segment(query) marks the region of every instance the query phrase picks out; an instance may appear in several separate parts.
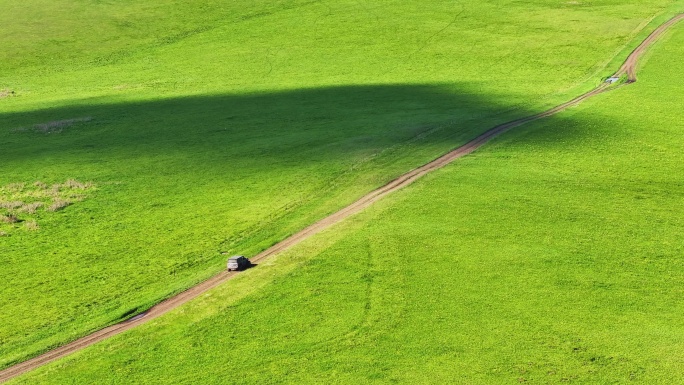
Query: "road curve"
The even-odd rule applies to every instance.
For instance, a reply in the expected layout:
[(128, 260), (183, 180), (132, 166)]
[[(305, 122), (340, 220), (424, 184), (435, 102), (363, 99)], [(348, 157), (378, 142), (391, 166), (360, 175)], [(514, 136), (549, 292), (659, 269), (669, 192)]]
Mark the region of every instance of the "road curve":
[[(543, 112), (499, 125), (483, 133), (471, 141), (432, 161), (405, 174), (364, 196), (352, 204), (329, 216), (311, 225), (251, 258), (253, 262), (258, 263), (284, 250), (361, 211), (387, 195), (407, 186), (426, 174), (442, 167), (461, 157), (470, 154), (493, 138), (508, 130), (555, 114), (594, 96), (615, 88), (606, 83), (602, 83), (597, 88), (570, 101)], [(224, 271), (207, 280), (154, 306), (147, 311), (130, 319), (105, 328), (28, 360), (0, 371), (0, 382), (3, 382), (113, 336), (156, 318), (197, 297), (203, 293), (231, 279), (240, 273)], [(651, 33), (629, 56), (613, 77), (627, 76), (627, 84), (635, 82), (637, 65), (641, 56), (666, 30), (684, 18), (684, 14), (680, 14), (664, 23)]]
[(618, 77), (627, 74), (627, 81), (629, 84), (637, 81), (636, 73), (638, 62), (641, 57), (645, 52), (664, 32), (675, 24), (684, 19), (684, 14), (679, 14), (662, 24), (647, 37), (630, 55), (614, 76)]

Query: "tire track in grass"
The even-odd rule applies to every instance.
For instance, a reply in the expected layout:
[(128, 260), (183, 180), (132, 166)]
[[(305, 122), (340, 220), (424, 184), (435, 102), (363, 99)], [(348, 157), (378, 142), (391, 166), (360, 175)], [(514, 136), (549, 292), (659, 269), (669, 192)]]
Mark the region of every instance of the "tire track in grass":
[[(366, 195), (350, 205), (331, 215), (311, 225), (256, 255), (252, 258), (252, 262), (260, 262), (287, 249), (361, 211), (386, 196), (409, 185), (424, 175), (445, 166), (455, 160), (471, 153), (495, 137), (513, 128), (553, 115), (594, 96), (619, 87), (603, 83), (596, 88), (572, 100), (543, 112), (499, 125), (485, 132), (469, 142), (434, 160), (403, 175)], [(240, 273), (224, 271), (207, 280), (154, 306), (145, 312), (127, 320), (105, 328), (28, 360), (0, 371), (0, 382), (3, 382), (113, 336), (156, 318), (186, 303), (207, 291), (233, 278)], [(675, 24), (684, 19), (684, 14), (680, 14), (667, 21), (656, 29), (633, 51), (613, 77), (627, 76), (626, 85), (636, 82), (636, 70), (640, 59), (647, 49), (654, 44), (661, 35)]]

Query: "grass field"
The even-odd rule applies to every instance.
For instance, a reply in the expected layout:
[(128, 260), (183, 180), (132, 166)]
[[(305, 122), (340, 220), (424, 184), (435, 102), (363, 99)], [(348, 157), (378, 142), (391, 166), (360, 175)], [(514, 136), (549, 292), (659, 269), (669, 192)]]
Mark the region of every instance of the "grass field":
[[(5, 203), (18, 201), (12, 186), (41, 182), (52, 186), (72, 179), (95, 187), (63, 209), (50, 211), (48, 201), (34, 213), (1, 211), (25, 222), (0, 223), (0, 281), (0, 368), (142, 310), (222, 269), (225, 257), (220, 252), (253, 254), (403, 172), (440, 154), (497, 123), (537, 111), (590, 88), (614, 69), (606, 66), (628, 54), (625, 48), (648, 30), (651, 17), (664, 14), (674, 1), (599, 1), (589, 5), (540, 1), (502, 5), (480, 1), (378, 2), (371, 5), (355, 2), (251, 1), (184, 3), (171, 1), (121, 2), (30, 1), (19, 4), (0, 0), (0, 36), (0, 197)], [(330, 331), (346, 325), (344, 317), (330, 321)], [(358, 312), (357, 303), (350, 300), (349, 312)]]
[(318, 383), (577, 383), (596, 384), (625, 383), (670, 384), (682, 382), (684, 327), (681, 322), (684, 271), (681, 229), (684, 225), (684, 182), (679, 171), (684, 160), (684, 118), (679, 107), (684, 81), (673, 61), (684, 55), (684, 28), (680, 26), (653, 49), (637, 83), (591, 100), (579, 107), (504, 135), (488, 147), (435, 173), (359, 215), (166, 316), (33, 373), (13, 383)]

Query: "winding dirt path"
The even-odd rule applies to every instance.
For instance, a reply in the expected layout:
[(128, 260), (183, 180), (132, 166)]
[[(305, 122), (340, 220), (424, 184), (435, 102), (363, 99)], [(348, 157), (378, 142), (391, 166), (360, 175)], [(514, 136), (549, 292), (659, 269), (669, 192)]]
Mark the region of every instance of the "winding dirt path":
[(620, 76), (627, 73), (629, 84), (637, 81), (636, 73), (638, 62), (641, 57), (649, 47), (653, 45), (656, 41), (664, 32), (675, 24), (684, 19), (684, 14), (679, 14), (661, 25), (648, 36), (630, 55), (614, 76)]
[[(527, 123), (553, 115), (596, 95), (615, 88), (604, 82), (595, 89), (570, 101), (538, 114), (516, 120), (494, 127), (462, 146), (426, 164), (407, 173), (366, 195), (347, 207), (313, 224), (262, 252), (251, 259), (256, 264), (300, 242), (361, 211), (387, 195), (407, 186), (426, 174), (442, 167), (461, 157), (470, 154), (493, 138), (504, 132)], [(123, 332), (160, 316), (234, 277), (240, 273), (224, 271), (211, 278), (175, 296), (163, 301), (141, 314), (130, 319), (105, 328), (31, 359), (0, 371), (0, 382), (3, 382), (115, 335)], [(684, 14), (680, 14), (663, 24), (650, 34), (630, 55), (622, 66), (614, 76), (618, 77), (627, 74), (627, 84), (636, 82), (636, 72), (638, 61), (645, 51), (671, 26), (684, 19)]]

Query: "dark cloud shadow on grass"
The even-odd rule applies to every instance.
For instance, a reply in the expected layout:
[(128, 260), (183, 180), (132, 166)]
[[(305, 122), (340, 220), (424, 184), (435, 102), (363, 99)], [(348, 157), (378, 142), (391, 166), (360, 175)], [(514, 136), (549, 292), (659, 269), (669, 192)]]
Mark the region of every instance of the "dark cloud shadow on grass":
[(247, 160), (285, 163), (290, 166), (349, 156), (356, 153), (379, 151), (389, 146), (416, 140), (428, 144), (433, 140), (444, 140), (447, 136), (457, 143), (511, 117), (525, 116), (528, 112), (516, 106), (504, 105), (505, 96), (488, 97), (477, 93), (477, 84), (462, 84), (457, 86), (416, 85), (346, 86), (243, 95), (194, 96), (152, 101), (108, 104), (92, 101), (28, 112), (0, 114), (0, 142), (3, 149), (0, 159), (5, 164), (21, 165), (51, 158), (64, 162), (106, 162), (107, 158), (121, 159), (182, 153), (189, 154), (203, 167), (225, 167), (225, 163), (236, 160), (248, 167)]

